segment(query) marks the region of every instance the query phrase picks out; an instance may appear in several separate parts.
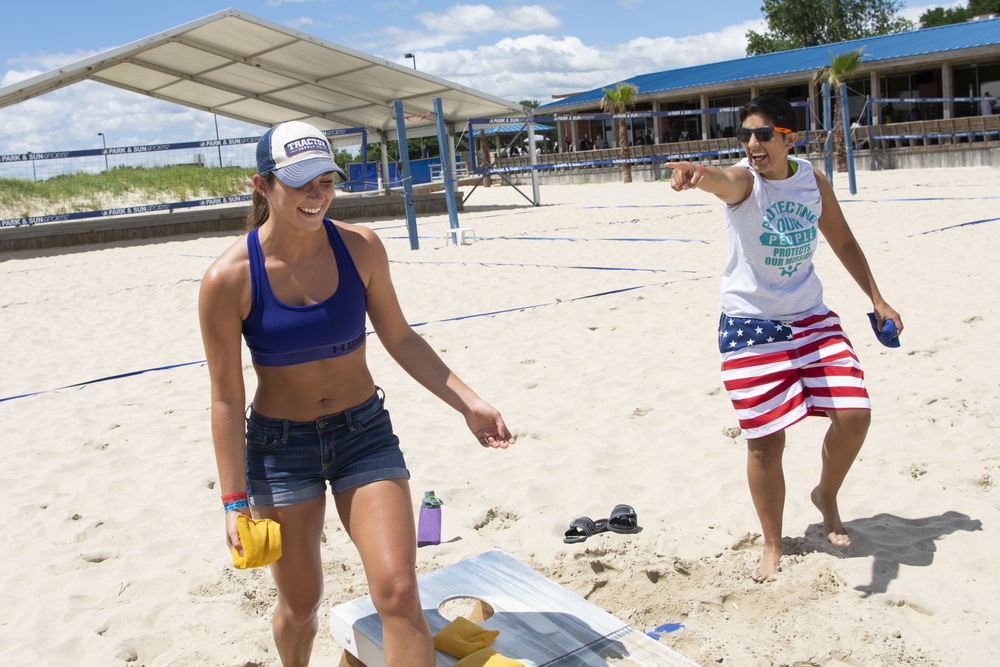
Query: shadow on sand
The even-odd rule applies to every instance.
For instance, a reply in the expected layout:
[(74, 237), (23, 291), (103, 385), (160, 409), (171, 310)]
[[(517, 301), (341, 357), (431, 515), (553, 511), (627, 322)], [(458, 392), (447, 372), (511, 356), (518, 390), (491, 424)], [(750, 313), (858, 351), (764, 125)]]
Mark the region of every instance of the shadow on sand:
[(886, 592), (891, 581), (898, 577), (899, 565), (926, 567), (932, 563), (938, 539), (958, 531), (982, 531), (982, 522), (955, 511), (949, 511), (940, 515), (916, 519), (908, 519), (885, 513), (844, 523), (851, 537), (852, 545), (846, 548), (833, 546), (824, 537), (822, 523), (808, 525), (804, 537), (784, 539), (785, 554), (803, 554), (821, 552), (841, 558), (873, 557), (872, 582), (855, 588), (867, 596)]

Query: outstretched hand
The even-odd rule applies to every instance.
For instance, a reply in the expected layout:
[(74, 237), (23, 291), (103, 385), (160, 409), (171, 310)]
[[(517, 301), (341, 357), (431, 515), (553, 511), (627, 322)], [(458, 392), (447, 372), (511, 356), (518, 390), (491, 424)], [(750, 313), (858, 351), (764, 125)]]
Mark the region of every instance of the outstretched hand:
[(672, 169), (670, 178), (671, 188), (676, 191), (695, 189), (698, 183), (704, 175), (704, 168), (697, 167), (691, 162), (683, 161), (685, 162), (669, 162), (665, 165)]
[(489, 404), (481, 399), (469, 406), (465, 413), (465, 417), (468, 427), (477, 439), (481, 446), (493, 448), (505, 448), (515, 443), (516, 439), (509, 430), (499, 412)]

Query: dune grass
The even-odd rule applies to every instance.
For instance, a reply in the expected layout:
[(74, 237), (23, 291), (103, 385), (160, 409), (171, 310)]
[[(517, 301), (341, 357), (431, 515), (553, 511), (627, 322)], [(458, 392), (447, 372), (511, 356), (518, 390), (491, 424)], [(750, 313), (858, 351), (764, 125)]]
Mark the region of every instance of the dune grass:
[(250, 193), (250, 179), (255, 170), (241, 167), (201, 167), (193, 165), (171, 165), (159, 167), (118, 167), (98, 174), (80, 173), (56, 176), (44, 181), (34, 181), (15, 179), (0, 179), (0, 218), (51, 215), (124, 206), (135, 206)]

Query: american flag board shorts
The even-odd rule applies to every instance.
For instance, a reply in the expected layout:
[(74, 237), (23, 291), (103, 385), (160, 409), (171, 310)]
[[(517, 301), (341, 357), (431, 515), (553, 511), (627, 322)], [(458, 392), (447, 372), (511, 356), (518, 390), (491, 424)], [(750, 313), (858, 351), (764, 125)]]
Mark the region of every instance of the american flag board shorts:
[(870, 401), (864, 382), (864, 372), (836, 313), (827, 311), (792, 322), (735, 317), (721, 314), (719, 330), (719, 347), (722, 354), (722, 379), (738, 416), (740, 427), (745, 438), (757, 438), (778, 432), (810, 415), (824, 416), (827, 410), (850, 409), (870, 409)]

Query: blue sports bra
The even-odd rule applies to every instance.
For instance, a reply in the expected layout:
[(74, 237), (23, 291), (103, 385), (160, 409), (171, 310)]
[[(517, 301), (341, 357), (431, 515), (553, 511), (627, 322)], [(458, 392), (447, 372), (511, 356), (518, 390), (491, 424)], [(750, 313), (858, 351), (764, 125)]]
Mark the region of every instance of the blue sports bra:
[(254, 364), (264, 366), (286, 366), (341, 356), (359, 348), (365, 341), (366, 309), (365, 288), (347, 248), (334, 224), (328, 219), (323, 220), (336, 262), (340, 280), (336, 292), (324, 302), (301, 306), (283, 304), (273, 294), (267, 277), (257, 229), (250, 231), (247, 238), (251, 280), (252, 302), (249, 314), (243, 322), (242, 331)]

